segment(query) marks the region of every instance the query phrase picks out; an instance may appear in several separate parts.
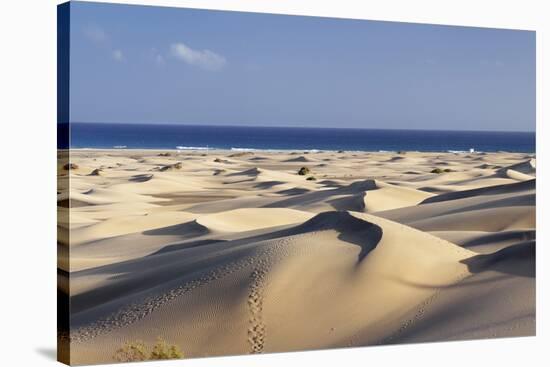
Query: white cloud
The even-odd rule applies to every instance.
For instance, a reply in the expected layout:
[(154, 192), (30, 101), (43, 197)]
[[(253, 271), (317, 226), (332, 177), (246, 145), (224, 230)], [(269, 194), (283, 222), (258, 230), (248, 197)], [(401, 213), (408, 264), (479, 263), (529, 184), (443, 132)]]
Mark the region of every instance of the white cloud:
[(93, 24), (88, 24), (84, 29), (84, 33), (87, 38), (96, 43), (101, 43), (105, 42), (108, 38), (107, 34), (106, 33), (102, 28), (97, 25)]
[(225, 66), (227, 60), (222, 56), (217, 54), (209, 50), (195, 50), (182, 43), (176, 43), (171, 45), (171, 49), (172, 55), (190, 65), (196, 66), (204, 69), (214, 71), (219, 70)]
[(112, 43), (109, 36), (105, 30), (96, 24), (91, 23), (86, 25), (83, 29), (83, 33), (89, 40), (98, 45), (98, 47), (110, 53), (114, 60), (118, 62), (124, 61), (125, 59), (123, 52), (119, 49), (112, 49)]
[(117, 49), (112, 52), (113, 58), (117, 61), (122, 61), (124, 60), (124, 56), (121, 50)]

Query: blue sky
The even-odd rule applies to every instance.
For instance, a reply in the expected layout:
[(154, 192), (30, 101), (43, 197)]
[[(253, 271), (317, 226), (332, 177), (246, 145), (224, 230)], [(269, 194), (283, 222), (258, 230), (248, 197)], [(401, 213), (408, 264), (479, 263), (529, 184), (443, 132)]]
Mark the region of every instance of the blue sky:
[(332, 127), (535, 131), (535, 32), (309, 17), (142, 6), (73, 2), (71, 6), (71, 46), (70, 117), (73, 122), (179, 123), (188, 124)]

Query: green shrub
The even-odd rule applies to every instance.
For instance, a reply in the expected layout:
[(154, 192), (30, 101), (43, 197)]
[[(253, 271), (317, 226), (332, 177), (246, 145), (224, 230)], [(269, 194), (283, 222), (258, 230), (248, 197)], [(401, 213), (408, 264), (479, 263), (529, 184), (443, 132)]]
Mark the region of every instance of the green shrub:
[(310, 173), (310, 169), (306, 167), (301, 167), (298, 172), (298, 175), (306, 175)]
[(314, 181), (317, 179), (313, 176), (308, 177), (306, 180), (310, 181)]
[(436, 168), (432, 170), (431, 173), (440, 174), (444, 172), (441, 168)]

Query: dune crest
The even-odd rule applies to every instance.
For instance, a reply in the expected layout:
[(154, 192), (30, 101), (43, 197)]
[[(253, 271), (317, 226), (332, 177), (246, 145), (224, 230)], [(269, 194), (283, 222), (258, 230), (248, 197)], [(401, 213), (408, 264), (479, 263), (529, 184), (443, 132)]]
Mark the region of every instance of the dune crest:
[(302, 222), (310, 218), (313, 214), (292, 209), (276, 208), (246, 208), (242, 209), (236, 209), (218, 213), (200, 216), (196, 220), (198, 223), (214, 231), (227, 232), (241, 232), (264, 228), (280, 226)]

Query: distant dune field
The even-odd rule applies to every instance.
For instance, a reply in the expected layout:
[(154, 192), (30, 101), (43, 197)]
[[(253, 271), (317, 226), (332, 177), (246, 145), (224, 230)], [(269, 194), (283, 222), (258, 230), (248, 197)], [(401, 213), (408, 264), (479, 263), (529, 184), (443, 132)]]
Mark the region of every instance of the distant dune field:
[(180, 348), (185, 358), (373, 345), (535, 335), (535, 156), (521, 153), (483, 153), (249, 152), (242, 154), (226, 151), (72, 150), (70, 159), (76, 166), (69, 170), (60, 169), (63, 175), (70, 175), (70, 187), (58, 193), (60, 217), (58, 245), (63, 254), (70, 250), (70, 262), (60, 265), (61, 292), (71, 295), (71, 360), (72, 364), (111, 363), (118, 349), (127, 342), (142, 341), (150, 346), (160, 337)]

